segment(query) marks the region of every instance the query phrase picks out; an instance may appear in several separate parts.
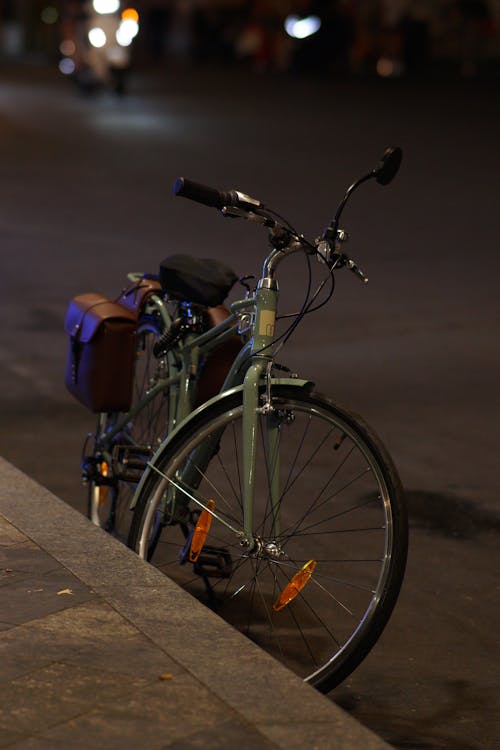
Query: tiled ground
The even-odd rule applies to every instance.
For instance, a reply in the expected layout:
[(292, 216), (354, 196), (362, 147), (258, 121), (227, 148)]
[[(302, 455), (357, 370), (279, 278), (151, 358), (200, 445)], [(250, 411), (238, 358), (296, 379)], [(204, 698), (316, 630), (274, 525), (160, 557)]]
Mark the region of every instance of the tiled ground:
[(0, 516), (0, 665), (0, 747), (33, 748), (113, 748), (135, 747), (148, 748), (179, 747), (188, 748), (225, 746), (271, 748), (276, 746), (245, 724), (203, 686), (62, 565)]
[(216, 750), (235, 747), (239, 750), (297, 750), (305, 747), (309, 750), (383, 750), (389, 746), (304, 683), (160, 573), (37, 484), (0, 458), (0, 747), (21, 750), (105, 749), (133, 750)]

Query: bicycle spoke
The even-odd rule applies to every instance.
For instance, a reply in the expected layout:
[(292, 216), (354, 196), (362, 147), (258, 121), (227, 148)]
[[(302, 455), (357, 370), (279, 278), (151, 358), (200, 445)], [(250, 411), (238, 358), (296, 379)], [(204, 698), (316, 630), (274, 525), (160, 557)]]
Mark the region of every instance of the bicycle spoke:
[[(332, 564), (332, 563), (336, 564), (349, 563), (347, 564), (356, 563), (379, 563), (383, 562), (383, 558), (319, 558), (315, 558), (315, 560), (318, 564), (325, 563)], [(304, 558), (303, 560), (298, 559), (297, 564), (301, 567), (308, 561)]]
[(148, 461), (148, 466), (170, 483), (174, 488), (182, 492), (200, 507), (207, 512), (232, 531), (237, 534), (239, 534), (239, 532), (212, 510), (207, 507), (204, 503), (197, 498), (185, 488), (159, 470), (155, 465)]
[(284, 485), (284, 489), (283, 494), (287, 491), (287, 489), (293, 485), (293, 482), (290, 484), (291, 477), (296, 466), (298, 461), (299, 456), (305, 441), (311, 422), (311, 416), (309, 416), (302, 434), (293, 460), (291, 464), (287, 479)]
[[(299, 527), (302, 522), (310, 515), (329, 502), (335, 497), (352, 484), (352, 482), (349, 482), (340, 489), (317, 505), (320, 498), (323, 493), (324, 488), (316, 497), (307, 509), (303, 513), (301, 517), (296, 521), (295, 529)], [(332, 479), (336, 476), (342, 465), (343, 466), (353, 451), (353, 447), (345, 459), (332, 476), (326, 486), (330, 483)], [(364, 472), (358, 477), (358, 479), (362, 477)], [(288, 529), (284, 532), (287, 533)], [(291, 532), (293, 535), (294, 531)]]
[[(304, 632), (298, 620), (292, 607), (288, 607), (287, 611), (293, 620), (296, 626), (300, 636), (307, 650), (312, 661), (316, 667), (318, 667), (318, 663), (316, 658), (310, 646), (309, 641), (306, 637)], [(290, 580), (285, 574), (285, 578), (289, 584)]]
[(283, 651), (280, 640), (276, 633), (273, 623), (273, 617), (272, 612), (269, 608), (264, 595), (262, 591), (258, 577), (256, 577), (256, 583), (265, 613), (267, 617), (269, 625), (271, 639), (275, 642), (281, 654), (283, 654)]
[[(224, 599), (228, 593), (228, 589), (239, 570), (245, 563), (248, 559), (246, 556), (242, 555), (238, 560), (234, 569), (229, 577), (226, 581), (224, 590), (222, 593)], [(220, 579), (213, 584), (213, 588), (215, 588), (225, 579)], [(229, 598), (233, 598), (236, 594), (232, 594)]]
[(231, 426), (232, 427), (233, 443), (235, 458), (235, 463), (237, 470), (239, 492), (235, 494), (236, 499), (239, 504), (240, 509), (243, 513), (242, 500), (242, 486), (240, 468), (239, 450), (234, 421)]
[[(222, 461), (219, 455), (217, 454), (216, 458), (224, 474), (231, 489), (236, 500), (240, 505), (241, 509), (241, 502), (240, 500), (241, 494), (238, 494), (230, 477), (225, 465)], [(224, 500), (229, 507), (230, 503)]]
[(333, 430), (333, 427), (330, 431), (323, 439), (319, 447), (316, 447), (300, 470), (296, 474), (292, 481), (291, 478), (304, 443), (306, 435), (308, 432), (311, 418), (310, 416), (303, 433), (289, 472), (285, 486), (278, 500), (276, 513), (279, 513), (284, 499), (287, 494), (305, 470), (310, 463), (312, 459), (326, 441)]
[[(307, 509), (303, 511), (303, 515), (296, 521), (296, 527), (313, 511), (321, 496), (337, 475), (341, 468), (347, 461), (354, 449), (354, 445), (338, 466), (334, 470), (328, 480), (324, 485), (322, 489)], [(302, 474), (330, 437), (333, 431), (333, 427), (322, 439), (311, 454), (302, 468), (296, 475), (290, 485), (288, 485), (288, 479), (278, 503), (278, 510), (280, 509), (283, 499), (300, 475)], [(309, 428), (311, 417), (310, 417), (302, 436), (290, 470), (289, 479), (291, 476), (304, 442), (305, 436)], [(317, 507), (321, 507), (324, 503), (328, 502), (331, 498), (327, 498)], [(284, 535), (288, 532), (288, 529), (281, 534)]]
[(256, 578), (254, 565), (254, 561), (250, 559), (250, 563), (254, 576), (249, 580), (252, 584), (250, 592), (250, 603), (247, 612), (246, 624), (246, 628), (245, 632), (248, 637), (252, 621), (252, 616), (255, 595), (256, 583)]
[[(227, 506), (225, 507), (232, 508), (231, 504), (217, 487), (197, 465), (195, 465), (194, 468), (214, 491), (222, 502)], [(228, 520), (238, 524), (239, 518), (227, 512), (221, 511), (219, 507), (218, 511), (223, 513)], [(194, 494), (195, 490), (191, 489), (192, 493)]]
[[(273, 591), (271, 596), (270, 601), (275, 602), (278, 595), (278, 591), (281, 592), (281, 589), (274, 570), (273, 566), (268, 562), (268, 567), (271, 574), (273, 578)], [(283, 655), (283, 651), (282, 650), (280, 641), (278, 641), (279, 646), (280, 650), (280, 654)], [(271, 612), (271, 617), (274, 618), (274, 609)]]
[[(353, 479), (347, 483), (335, 493), (321, 503), (320, 506), (321, 508), (325, 503), (330, 501), (346, 489), (354, 484), (371, 471), (369, 466)], [(283, 535), (293, 536), (297, 533), (301, 523), (303, 523), (309, 514), (304, 515), (303, 515), (292, 530), (286, 529)], [(332, 520), (338, 516), (335, 513), (334, 515), (313, 524), (302, 531), (306, 530), (307, 528), (311, 528), (325, 522), (327, 520)], [(315, 513), (319, 508), (314, 508)]]

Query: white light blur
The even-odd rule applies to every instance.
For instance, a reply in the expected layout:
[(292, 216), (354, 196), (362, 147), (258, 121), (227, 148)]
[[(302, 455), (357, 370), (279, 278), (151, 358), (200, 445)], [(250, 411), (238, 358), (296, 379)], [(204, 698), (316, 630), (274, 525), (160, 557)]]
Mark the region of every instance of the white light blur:
[(139, 30), (139, 26), (137, 22), (130, 19), (127, 19), (122, 21), (116, 33), (116, 39), (118, 43), (122, 46), (129, 46), (137, 34)]
[(116, 12), (119, 8), (120, 4), (120, 0), (93, 0), (93, 6), (95, 11), (100, 14), (107, 14)]
[(67, 57), (62, 59), (59, 63), (59, 71), (65, 75), (71, 75), (75, 70), (75, 65), (74, 61), (70, 58)]
[(116, 32), (116, 40), (120, 46), (124, 47), (128, 46), (132, 43), (133, 39), (127, 35), (123, 33), (123, 32), (120, 26)]
[(101, 48), (105, 45), (107, 40), (105, 32), (99, 27), (95, 27), (90, 29), (88, 33), (88, 37), (91, 45), (97, 48)]
[(286, 33), (293, 38), (302, 39), (309, 37), (318, 31), (321, 26), (321, 19), (317, 16), (313, 15), (301, 18), (295, 15), (290, 15), (285, 20), (284, 24)]

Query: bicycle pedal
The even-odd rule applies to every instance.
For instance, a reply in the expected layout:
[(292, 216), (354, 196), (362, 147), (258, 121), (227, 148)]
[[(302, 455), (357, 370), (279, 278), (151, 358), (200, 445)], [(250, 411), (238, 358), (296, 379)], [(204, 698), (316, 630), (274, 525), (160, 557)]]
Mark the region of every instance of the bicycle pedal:
[(194, 532), (194, 525), (190, 523), (189, 528), (189, 532), (186, 538), (185, 544), (182, 548), (179, 553), (179, 562), (182, 566), (187, 562), (192, 539)]
[(81, 466), (83, 483), (86, 484), (91, 481), (100, 486), (114, 486), (114, 476), (110, 464), (101, 456), (83, 456)]
[(197, 561), (193, 565), (193, 570), (195, 574), (205, 578), (229, 578), (232, 573), (232, 559), (229, 551), (225, 548), (214, 547), (206, 545), (200, 554)]
[(117, 480), (134, 483), (138, 483), (147, 466), (148, 462), (154, 453), (150, 446), (140, 445), (126, 445), (116, 444), (113, 448), (112, 458), (113, 460), (113, 473)]

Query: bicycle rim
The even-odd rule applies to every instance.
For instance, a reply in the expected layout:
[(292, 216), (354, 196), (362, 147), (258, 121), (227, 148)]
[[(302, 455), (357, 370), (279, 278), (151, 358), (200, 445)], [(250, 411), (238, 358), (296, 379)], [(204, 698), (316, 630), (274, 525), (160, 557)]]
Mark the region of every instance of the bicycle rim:
[[(262, 547), (258, 553), (246, 553), (234, 531), (242, 528), (242, 481), (241, 400), (229, 408), (214, 407), (202, 422), (180, 437), (175, 451), (166, 452), (160, 462), (160, 472), (151, 476), (139, 501), (130, 541), (138, 552), (297, 674), (320, 689), (328, 690), (351, 672), (375, 642), (391, 612), (400, 587), (406, 556), (406, 524), (398, 480), (388, 457), (373, 436), (352, 417), (319, 396), (288, 395), (284, 389), (273, 401), (279, 438), (270, 446), (266, 418), (261, 415), (259, 427), (254, 520), (254, 533)], [(208, 466), (195, 467), (196, 480), (185, 490), (195, 499), (215, 502), (215, 514), (198, 562), (179, 564), (180, 556), (186, 558), (186, 523), (180, 523), (172, 507), (172, 480), (178, 483), (188, 462), (191, 471), (200, 446), (216, 434), (218, 448)], [(280, 608), (280, 598), (296, 590), (297, 573), (312, 564), (315, 569), (291, 599)], [(200, 511), (200, 507), (182, 492), (183, 518), (191, 511), (191, 532)], [(272, 482), (279, 485), (277, 509), (272, 509), (270, 499)]]

